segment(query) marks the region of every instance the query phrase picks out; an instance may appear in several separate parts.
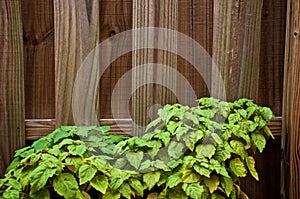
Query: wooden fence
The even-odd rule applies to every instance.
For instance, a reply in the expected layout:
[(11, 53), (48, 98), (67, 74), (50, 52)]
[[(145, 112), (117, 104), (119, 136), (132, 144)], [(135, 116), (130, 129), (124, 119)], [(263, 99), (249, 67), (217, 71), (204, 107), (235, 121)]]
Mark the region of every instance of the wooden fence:
[[(171, 28), (192, 37), (204, 47), (219, 67), (224, 80), (228, 100), (246, 97), (254, 99), (258, 104), (271, 107), (277, 116), (269, 125), (276, 138), (270, 144), (262, 155), (258, 155), (257, 166), (261, 181), (257, 182), (249, 178), (242, 181), (242, 186), (250, 198), (300, 198), (299, 168), (300, 126), (300, 59), (297, 55), (300, 50), (300, 32), (299, 16), (300, 0), (255, 0), (247, 1), (233, 0), (223, 1), (201, 0), (151, 0), (147, 1), (131, 0), (45, 0), (41, 1), (31, 0), (1, 0), (0, 5), (0, 144), (0, 170), (2, 175), (12, 157), (15, 149), (23, 147), (26, 143), (48, 134), (60, 125), (73, 125), (72, 108), (72, 89), (78, 68), (90, 51), (103, 41), (118, 33), (137, 27), (153, 26)], [(198, 98), (210, 95), (209, 91), (218, 80), (212, 77), (210, 83), (206, 84), (200, 74), (183, 58), (164, 51), (149, 49), (125, 54), (112, 63), (101, 78), (99, 86), (99, 100), (97, 105), (101, 124), (110, 124), (114, 127), (110, 104), (112, 91), (118, 80), (135, 65), (151, 62), (158, 62), (164, 64), (172, 64), (192, 85)], [(147, 95), (138, 95), (132, 98), (132, 115), (143, 123), (147, 120), (142, 113), (158, 101), (152, 100), (158, 98), (164, 103), (176, 101), (170, 92), (158, 85), (140, 89)], [(108, 57), (116, 50), (112, 47), (107, 49)], [(124, 122), (128, 131), (132, 132), (130, 123)], [(208, 70), (204, 73), (209, 76), (213, 71)], [(117, 127), (112, 130), (118, 133)], [(198, 52), (189, 52), (193, 55)]]

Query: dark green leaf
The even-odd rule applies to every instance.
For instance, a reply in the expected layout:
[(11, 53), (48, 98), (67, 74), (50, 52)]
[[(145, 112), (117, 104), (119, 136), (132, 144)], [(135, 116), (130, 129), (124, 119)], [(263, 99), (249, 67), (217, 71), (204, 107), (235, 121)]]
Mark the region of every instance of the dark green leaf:
[(221, 177), (221, 184), (224, 189), (227, 196), (229, 197), (231, 193), (234, 188), (234, 186), (233, 188), (234, 183), (232, 179), (233, 178), (227, 177)]
[(50, 193), (48, 189), (45, 188), (31, 195), (30, 196), (30, 197), (40, 199), (50, 199)]
[(168, 149), (168, 153), (171, 158), (177, 159), (181, 156), (183, 155), (183, 148), (184, 148), (182, 143), (171, 141), (173, 142), (170, 142)]
[(140, 151), (136, 153), (132, 152), (130, 152), (126, 153), (126, 157), (130, 164), (136, 169), (138, 169), (140, 165), (143, 158), (143, 153), (144, 152)]

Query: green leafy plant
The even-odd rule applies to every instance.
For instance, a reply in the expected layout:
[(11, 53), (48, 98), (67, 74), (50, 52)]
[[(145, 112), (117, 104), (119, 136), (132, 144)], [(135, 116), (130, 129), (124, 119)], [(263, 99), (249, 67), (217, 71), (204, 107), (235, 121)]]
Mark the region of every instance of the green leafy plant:
[(189, 107), (178, 104), (167, 105), (158, 111), (158, 118), (149, 124), (143, 137), (130, 137), (114, 135), (109, 135), (109, 127), (62, 127), (56, 130), (51, 134), (34, 142), (32, 146), (21, 149), (16, 152), (15, 157), (8, 169), (5, 178), (0, 180), (0, 198), (101, 198), (105, 199), (124, 198), (147, 198), (151, 199), (176, 198), (192, 198), (196, 199), (215, 198), (247, 198), (239, 186), (239, 179), (249, 174), (258, 180), (258, 174), (255, 168), (255, 153), (263, 151), (269, 137), (274, 138), (267, 125), (274, 116), (269, 108), (259, 106), (247, 99), (243, 99), (233, 102), (225, 102), (212, 98), (203, 98), (198, 101), (199, 105), (195, 107)]

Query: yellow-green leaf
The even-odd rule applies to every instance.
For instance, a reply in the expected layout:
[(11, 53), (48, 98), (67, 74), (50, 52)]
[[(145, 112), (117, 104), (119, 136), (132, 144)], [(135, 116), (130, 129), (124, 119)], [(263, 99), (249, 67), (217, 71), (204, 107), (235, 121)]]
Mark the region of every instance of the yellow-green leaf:
[(70, 173), (64, 173), (62, 174), (54, 177), (53, 184), (54, 190), (60, 195), (68, 199), (72, 199), (77, 197), (79, 190), (78, 184), (74, 176)]
[(215, 175), (214, 175), (209, 178), (205, 178), (204, 181), (205, 184), (208, 188), (210, 192), (211, 193), (212, 193), (216, 190), (217, 190), (218, 187), (220, 183), (219, 177)]
[(94, 177), (91, 181), (91, 186), (95, 188), (95, 189), (99, 191), (103, 194), (105, 194), (109, 184), (108, 181), (107, 177), (103, 175), (98, 175)]
[(83, 165), (79, 168), (79, 179), (80, 185), (84, 184), (92, 179), (95, 175), (97, 171), (98, 170), (94, 167), (90, 165), (85, 165), (87, 164)]
[(246, 163), (249, 170), (252, 176), (258, 181), (259, 179), (258, 174), (255, 168), (255, 162), (254, 158), (250, 156), (251, 157), (246, 157)]
[(236, 176), (241, 177), (245, 177), (247, 172), (247, 171), (244, 164), (239, 158), (236, 158), (230, 161), (230, 168)]

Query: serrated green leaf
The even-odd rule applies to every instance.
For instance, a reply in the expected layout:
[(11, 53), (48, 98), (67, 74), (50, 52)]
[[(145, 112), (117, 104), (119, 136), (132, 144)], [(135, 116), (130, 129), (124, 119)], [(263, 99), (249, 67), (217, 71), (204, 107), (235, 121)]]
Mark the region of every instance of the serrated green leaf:
[(64, 138), (70, 137), (71, 134), (66, 131), (59, 129), (58, 129), (54, 131), (52, 136), (54, 144), (55, 144), (59, 141)]
[(195, 171), (191, 169), (187, 169), (183, 171), (183, 174), (182, 179), (184, 183), (194, 183), (199, 181), (199, 177), (197, 173), (193, 172)]
[(216, 149), (215, 146), (214, 146), (210, 144), (199, 144), (196, 148), (197, 157), (202, 158), (200, 157), (205, 157), (212, 158), (212, 157), (215, 153)]
[(194, 151), (195, 145), (196, 143), (204, 137), (204, 133), (201, 131), (196, 131), (198, 132), (194, 132), (188, 133), (183, 136), (182, 137), (184, 141), (186, 146), (192, 151)]
[(78, 156), (70, 156), (72, 157), (67, 157), (65, 160), (66, 165), (74, 166), (74, 171), (72, 172), (77, 173), (77, 171), (82, 164), (83, 164), (84, 160), (82, 157)]
[(170, 134), (169, 132), (161, 131), (154, 136), (154, 137), (160, 139), (166, 147), (167, 144), (168, 145), (171, 139)]
[(6, 199), (19, 199), (20, 197), (20, 195), (18, 191), (14, 190), (8, 190), (3, 193), (3, 198)]
[(166, 185), (167, 187), (172, 188), (176, 186), (180, 183), (182, 182), (182, 178), (180, 174), (178, 173), (176, 173), (168, 177), (168, 179)]
[(68, 148), (70, 154), (75, 155), (83, 155), (85, 153), (86, 149), (85, 145), (83, 144), (85, 143), (79, 143), (77, 144), (69, 145)]
[(113, 190), (117, 190), (121, 185), (124, 181), (124, 179), (116, 177), (117, 178), (113, 178), (110, 183), (110, 188)]
[(195, 171), (201, 175), (209, 178), (211, 173), (212, 172), (208, 169), (203, 167), (201, 167), (198, 165), (194, 165), (194, 167)]
[(177, 159), (181, 156), (183, 155), (183, 148), (184, 148), (183, 144), (178, 142), (173, 141), (171, 142), (170, 143), (168, 147), (168, 153), (171, 158)]
[(161, 160), (157, 160), (153, 162), (153, 166), (156, 168), (161, 169), (163, 170), (168, 169), (167, 165), (162, 161)]
[(85, 165), (87, 164), (83, 165), (79, 168), (79, 179), (80, 185), (84, 184), (92, 179), (95, 175), (97, 171), (98, 170), (94, 167), (90, 165)]
[(195, 183), (191, 184), (183, 184), (183, 186), (182, 187), (186, 194), (187, 195), (194, 199), (201, 199), (204, 192), (205, 191), (203, 186), (198, 183)]
[(265, 147), (266, 143), (266, 139), (265, 138), (262, 134), (256, 133), (252, 133), (251, 136), (254, 144), (258, 149), (261, 153)]
[(156, 171), (154, 172), (150, 172), (143, 174), (143, 180), (146, 184), (149, 190), (151, 190), (156, 184), (159, 180), (161, 175), (160, 171)]
[(210, 135), (216, 144), (217, 143), (219, 145), (223, 145), (223, 141), (218, 134), (214, 133), (211, 133)]
[(131, 189), (128, 183), (124, 183), (120, 186), (119, 190), (122, 195), (126, 198), (130, 198), (131, 193)]
[(167, 125), (167, 129), (173, 136), (175, 133), (177, 128), (181, 126), (182, 124), (182, 122), (181, 121), (177, 122), (173, 121), (169, 121)]
[(53, 184), (54, 190), (60, 195), (68, 199), (76, 198), (77, 194), (78, 196), (79, 189), (78, 184), (74, 176), (70, 173), (64, 173), (62, 174), (54, 177)]
[(156, 118), (156, 119), (149, 123), (147, 126), (145, 131), (148, 132), (151, 128), (156, 127), (160, 122), (161, 124), (162, 119), (161, 121), (161, 118)]
[(269, 136), (273, 139), (275, 139), (275, 138), (272, 133), (268, 126), (265, 126), (263, 129), (267, 136)]
[(209, 189), (210, 193), (212, 193), (216, 190), (217, 190), (218, 187), (220, 183), (219, 177), (215, 175), (214, 175), (209, 178), (205, 178), (204, 181), (205, 184), (208, 189)]
[(230, 145), (231, 147), (237, 155), (238, 155), (243, 159), (245, 155), (245, 153), (244, 144), (241, 142), (237, 140), (232, 140), (231, 142), (230, 140)]
[(145, 160), (147, 161), (142, 162), (140, 167), (139, 170), (141, 171), (149, 169), (152, 165), (152, 162), (149, 160)]
[(50, 199), (50, 193), (48, 189), (45, 188), (29, 196), (32, 198), (45, 199)]
[(7, 186), (8, 186), (18, 191), (22, 191), (22, 186), (20, 182), (15, 179), (11, 178), (8, 178), (7, 180), (7, 184), (6, 182)]
[(32, 194), (38, 191), (43, 188), (46, 184), (49, 178), (51, 178), (55, 173), (57, 169), (55, 168), (49, 168), (48, 165), (44, 164), (42, 164), (35, 168), (30, 175), (31, 194)]
[(241, 120), (242, 120), (242, 118), (240, 114), (236, 113), (233, 113), (229, 115), (228, 120), (229, 124), (235, 124)]
[(252, 176), (258, 181), (259, 179), (258, 174), (255, 168), (255, 161), (253, 157), (249, 156), (250, 157), (246, 157), (246, 164)]
[(225, 192), (228, 197), (229, 197), (231, 193), (234, 188), (234, 183), (232, 179), (233, 178), (227, 177), (221, 177), (221, 184), (224, 189)]
[(234, 158), (236, 159), (231, 160), (229, 166), (230, 164), (230, 168), (234, 174), (238, 177), (245, 177), (247, 172), (247, 171), (244, 164), (239, 158)]
[(33, 146), (35, 151), (37, 151), (49, 148), (52, 146), (52, 139), (51, 139), (47, 137), (43, 137), (45, 138), (41, 138), (34, 142), (32, 145)]
[[(131, 187), (137, 191), (140, 195), (141, 196), (143, 197), (144, 193), (144, 188), (141, 182), (137, 179), (133, 178), (132, 180), (131, 178), (130, 185)], [(158, 182), (153, 183), (155, 184)], [(153, 180), (152, 178), (151, 181)]]
[(143, 158), (143, 154), (144, 155), (142, 151), (140, 151), (136, 153), (132, 152), (130, 152), (126, 153), (126, 157), (130, 164), (136, 169), (138, 169), (140, 165)]
[(115, 191), (110, 191), (108, 192), (104, 195), (103, 195), (102, 199), (118, 199), (122, 196), (121, 195), (119, 192)]
[(197, 115), (192, 114), (194, 113), (189, 112), (185, 112), (184, 114), (184, 118), (189, 120), (193, 122), (194, 125), (199, 125), (199, 121)]
[(274, 118), (274, 115), (270, 108), (266, 107), (262, 107), (260, 111), (264, 119), (264, 120), (269, 121), (273, 118)]
[(103, 194), (105, 194), (109, 184), (108, 179), (106, 176), (102, 175), (98, 175), (94, 177), (91, 181), (91, 186), (95, 188), (95, 189), (99, 191)]
[(28, 166), (24, 168), (23, 167), (22, 171), (18, 177), (18, 179), (23, 187), (27, 186), (28, 184), (29, 186), (30, 180), (30, 175), (32, 172), (36, 167), (34, 166)]
[(128, 164), (128, 160), (124, 158), (119, 158), (114, 162), (113, 167), (115, 168), (122, 169)]

